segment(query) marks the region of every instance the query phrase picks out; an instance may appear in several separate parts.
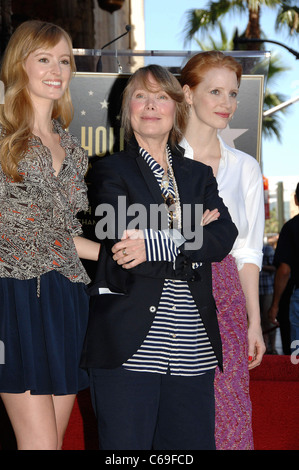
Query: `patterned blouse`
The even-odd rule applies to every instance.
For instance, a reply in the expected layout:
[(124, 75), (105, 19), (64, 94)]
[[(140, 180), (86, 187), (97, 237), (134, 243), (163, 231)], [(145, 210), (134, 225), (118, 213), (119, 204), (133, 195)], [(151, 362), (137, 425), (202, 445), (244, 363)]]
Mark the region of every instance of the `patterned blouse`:
[(65, 151), (65, 158), (57, 177), (54, 172), (51, 153), (38, 137), (34, 136), (30, 139), (29, 150), (19, 164), (19, 170), (23, 177), (23, 181), (15, 182), (5, 175), (0, 165), (0, 277), (9, 277), (19, 279), (39, 278), (43, 274), (52, 270), (56, 270), (73, 282), (82, 282), (88, 284), (90, 280), (79, 258), (72, 238), (82, 233), (81, 225), (76, 216), (77, 212), (88, 209), (87, 190), (84, 178), (88, 164), (88, 158), (75, 137), (65, 131), (58, 122), (53, 120), (53, 127), (60, 137), (60, 145)]

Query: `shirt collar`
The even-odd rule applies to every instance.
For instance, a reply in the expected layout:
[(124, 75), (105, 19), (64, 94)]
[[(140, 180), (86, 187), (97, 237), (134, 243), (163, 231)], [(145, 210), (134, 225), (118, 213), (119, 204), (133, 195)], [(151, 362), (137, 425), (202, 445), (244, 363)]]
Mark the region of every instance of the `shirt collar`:
[[(162, 175), (164, 174), (164, 170), (160, 165), (146, 150), (141, 147), (139, 147), (139, 153), (149, 165), (153, 172), (156, 172)], [(169, 159), (170, 165), (172, 165), (172, 157), (170, 149), (168, 145), (167, 146), (168, 157)]]
[[(237, 158), (236, 156), (229, 145), (225, 143), (221, 136), (217, 133), (217, 137), (219, 141), (220, 145), (220, 149), (221, 155), (220, 164), (221, 166), (225, 164), (227, 160), (228, 156), (228, 154), (232, 155), (236, 160)], [(194, 153), (193, 149), (188, 142), (184, 136), (180, 143), (180, 147), (181, 145), (185, 150), (184, 156), (190, 159), (194, 159)]]
[(217, 133), (217, 137), (220, 143), (221, 155), (224, 159), (224, 161), (226, 161), (228, 157), (228, 154), (232, 156), (236, 161), (237, 159), (237, 157), (235, 153), (232, 148), (227, 144), (219, 134), (220, 133)]

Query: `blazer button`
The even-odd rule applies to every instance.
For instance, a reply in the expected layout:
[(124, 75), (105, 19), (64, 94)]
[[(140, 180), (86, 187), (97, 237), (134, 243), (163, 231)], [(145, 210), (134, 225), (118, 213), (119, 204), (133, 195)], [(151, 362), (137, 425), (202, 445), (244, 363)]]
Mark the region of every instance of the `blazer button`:
[(156, 307), (154, 306), (150, 306), (149, 310), (150, 310), (151, 313), (155, 313), (156, 311)]

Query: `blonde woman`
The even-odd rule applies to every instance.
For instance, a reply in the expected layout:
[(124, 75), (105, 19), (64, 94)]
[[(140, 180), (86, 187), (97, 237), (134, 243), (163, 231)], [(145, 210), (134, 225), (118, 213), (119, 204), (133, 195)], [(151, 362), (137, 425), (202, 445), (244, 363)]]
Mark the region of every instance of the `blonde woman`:
[(0, 108), (0, 291), (1, 302), (0, 337), (5, 346), (5, 364), (0, 365), (0, 394), (15, 432), (18, 449), (60, 449), (76, 393), (89, 385), (85, 372), (79, 369), (79, 360), (88, 317), (88, 298), (85, 286), (90, 281), (78, 257), (97, 260), (99, 245), (82, 238), (80, 224), (76, 217), (77, 212), (88, 207), (84, 177), (87, 167), (87, 157), (76, 139), (64, 130), (72, 120), (72, 105), (69, 92), (69, 84), (75, 69), (71, 40), (64, 30), (53, 24), (37, 21), (28, 21), (19, 26), (10, 39), (2, 64), (1, 79), (5, 87), (5, 102)]

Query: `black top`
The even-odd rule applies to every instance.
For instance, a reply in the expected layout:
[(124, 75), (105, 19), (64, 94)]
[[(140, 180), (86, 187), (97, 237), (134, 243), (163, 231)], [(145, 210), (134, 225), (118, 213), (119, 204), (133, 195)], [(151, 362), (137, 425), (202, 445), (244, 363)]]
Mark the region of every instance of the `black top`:
[(296, 286), (299, 287), (299, 214), (294, 217), (284, 224), (281, 230), (275, 254), (274, 260), (274, 264), (278, 267), (280, 263), (285, 263), (289, 265), (291, 269), (291, 277)]
[[(89, 291), (91, 297), (89, 323), (86, 336), (81, 363), (81, 367), (93, 367), (110, 368), (119, 367), (139, 349), (149, 331), (159, 304), (163, 289), (165, 279), (186, 280), (207, 332), (220, 367), (222, 366), (222, 352), (215, 303), (212, 293), (211, 262), (220, 261), (230, 252), (238, 232), (222, 200), (218, 195), (217, 184), (210, 167), (182, 156), (178, 148), (172, 151), (172, 165), (180, 197), (182, 212), (182, 233), (186, 241), (180, 247), (180, 252), (175, 262), (159, 261), (147, 261), (129, 270), (125, 270), (112, 259), (111, 248), (121, 235), (122, 229), (128, 227), (134, 217), (129, 209), (136, 204), (142, 204), (148, 216), (140, 229), (153, 228), (150, 214), (152, 205), (156, 204), (160, 205), (164, 202), (159, 185), (151, 169), (139, 152), (139, 146), (133, 138), (126, 151), (102, 158), (93, 166), (90, 186), (91, 206), (95, 208), (98, 219), (96, 226), (96, 234), (101, 240), (101, 249), (95, 279)], [(193, 209), (201, 203), (204, 210), (217, 208), (221, 214), (218, 220), (203, 227), (203, 243), (197, 247), (193, 240), (195, 236), (195, 228), (200, 227), (200, 222)], [(100, 237), (98, 227), (105, 227), (107, 223), (107, 236)], [(103, 294), (102, 290), (108, 289), (114, 294)], [(191, 206), (190, 217), (183, 215)], [(110, 217), (100, 209), (104, 207), (109, 211)], [(159, 224), (156, 230), (162, 230)]]

